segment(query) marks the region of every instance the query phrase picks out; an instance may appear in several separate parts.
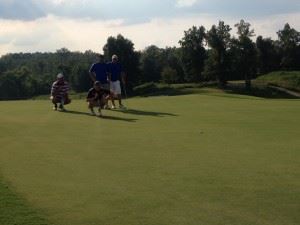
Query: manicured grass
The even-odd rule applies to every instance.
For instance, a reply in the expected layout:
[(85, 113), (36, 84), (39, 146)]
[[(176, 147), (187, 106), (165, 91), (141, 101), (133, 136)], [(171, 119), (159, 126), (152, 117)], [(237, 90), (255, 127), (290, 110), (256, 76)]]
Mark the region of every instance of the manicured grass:
[(31, 206), (27, 204), (26, 200), (23, 199), (10, 189), (12, 188), (3, 182), (3, 179), (0, 179), (0, 224), (3, 225), (47, 225), (49, 224), (45, 217), (41, 212), (37, 212), (37, 210), (32, 208)]
[[(70, 113), (53, 112), (48, 101), (0, 102), (0, 170), (4, 178), (26, 203), (32, 209), (43, 212), (51, 223), (58, 225), (89, 225), (93, 224), (126, 225), (200, 225), (295, 225), (300, 223), (300, 119), (300, 100), (270, 100), (215, 92), (198, 95), (189, 95), (170, 97), (136, 98), (127, 101), (129, 111), (104, 111), (106, 118), (100, 119), (86, 115), (86, 103), (82, 100), (74, 101), (69, 107)], [(5, 206), (0, 212), (0, 216), (6, 213)]]
[(279, 72), (274, 72), (261, 76), (255, 81), (260, 82), (261, 82), (273, 85), (279, 86), (293, 90), (300, 91), (300, 71), (277, 71)]

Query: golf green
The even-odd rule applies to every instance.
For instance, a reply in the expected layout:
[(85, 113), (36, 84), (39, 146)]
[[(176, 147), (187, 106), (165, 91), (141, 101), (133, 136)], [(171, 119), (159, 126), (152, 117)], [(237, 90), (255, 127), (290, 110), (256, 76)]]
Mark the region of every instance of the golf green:
[[(105, 118), (88, 116), (85, 100), (77, 100), (67, 107), (69, 111), (65, 113), (52, 111), (49, 101), (22, 101), (0, 102), (0, 171), (2, 180), (14, 194), (25, 201), (25, 205), (54, 225), (209, 225), (295, 225), (300, 223), (300, 100), (274, 100), (225, 94), (197, 94), (171, 97), (135, 98), (126, 101), (127, 111), (104, 111)], [(10, 220), (5, 220), (5, 207), (0, 207), (0, 221), (8, 221), (6, 225), (17, 224)]]

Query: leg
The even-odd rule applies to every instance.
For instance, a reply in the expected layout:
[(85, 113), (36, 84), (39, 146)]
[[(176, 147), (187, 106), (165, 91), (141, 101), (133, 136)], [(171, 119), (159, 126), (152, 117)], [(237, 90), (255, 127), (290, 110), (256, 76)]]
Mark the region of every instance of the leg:
[(59, 101), (61, 100), (56, 97), (53, 97), (52, 100), (52, 102), (54, 106), (53, 105), (53, 110), (57, 111), (58, 105), (57, 107), (57, 103), (61, 102)]
[(122, 97), (120, 93), (118, 96), (118, 99), (120, 108), (123, 107), (122, 102)]
[(88, 104), (88, 108), (90, 109), (91, 113), (91, 115), (95, 116), (96, 115), (94, 111), (94, 109), (95, 103), (93, 101), (89, 101)]

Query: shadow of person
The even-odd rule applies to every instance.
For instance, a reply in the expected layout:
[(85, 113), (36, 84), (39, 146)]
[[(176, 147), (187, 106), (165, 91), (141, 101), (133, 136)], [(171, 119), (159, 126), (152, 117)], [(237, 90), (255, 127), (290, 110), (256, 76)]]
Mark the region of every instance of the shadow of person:
[(67, 110), (65, 111), (61, 111), (64, 113), (74, 114), (78, 115), (82, 115), (91, 116), (89, 113), (85, 112), (75, 111), (71, 110)]
[[(104, 115), (100, 117), (98, 117), (102, 119), (113, 120), (119, 121), (132, 122), (136, 122), (137, 120), (138, 119), (127, 118), (119, 117)], [(94, 117), (96, 116), (92, 116), (90, 113), (77, 111), (69, 110), (65, 110), (67, 111), (63, 111), (63, 113), (66, 113), (78, 115), (83, 115), (93, 117)]]
[(113, 110), (116, 112), (120, 112), (126, 114), (142, 115), (145, 116), (154, 116), (158, 117), (169, 116), (178, 116), (178, 115), (170, 113), (161, 112), (145, 111), (133, 109), (128, 109), (124, 110)]
[(137, 120), (138, 119), (126, 118), (111, 116), (104, 115), (100, 117), (98, 117), (102, 119), (113, 120), (119, 121), (132, 122), (136, 122)]

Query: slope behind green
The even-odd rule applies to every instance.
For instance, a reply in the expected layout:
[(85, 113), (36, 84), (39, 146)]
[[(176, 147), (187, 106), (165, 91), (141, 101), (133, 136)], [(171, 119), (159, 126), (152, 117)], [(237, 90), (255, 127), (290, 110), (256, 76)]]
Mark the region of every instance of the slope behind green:
[(265, 83), (282, 87), (293, 90), (300, 91), (300, 71), (280, 71), (278, 72), (274, 72), (261, 76), (260, 77), (256, 79), (256, 81)]

